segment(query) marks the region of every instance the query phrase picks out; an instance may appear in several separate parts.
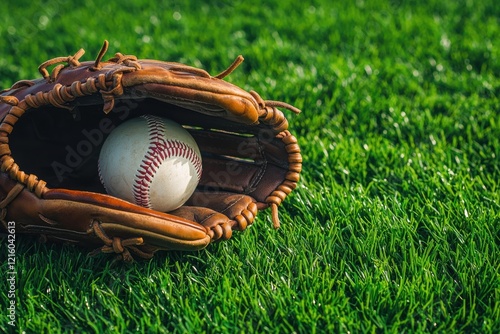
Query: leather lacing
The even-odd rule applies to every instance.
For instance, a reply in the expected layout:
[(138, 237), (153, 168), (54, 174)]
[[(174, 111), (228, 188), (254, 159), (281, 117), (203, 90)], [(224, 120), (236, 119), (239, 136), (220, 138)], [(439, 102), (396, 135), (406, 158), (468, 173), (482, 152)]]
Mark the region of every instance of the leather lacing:
[[(85, 82), (75, 81), (69, 86), (64, 86), (56, 83), (51, 90), (46, 92), (39, 92), (34, 95), (26, 95), (22, 101), (13, 96), (0, 96), (0, 101), (11, 106), (0, 126), (0, 170), (8, 174), (10, 178), (18, 182), (11, 190), (5, 199), (0, 202), (0, 219), (4, 225), (7, 212), (7, 207), (10, 203), (25, 188), (34, 193), (40, 199), (48, 189), (45, 181), (39, 180), (37, 176), (32, 174), (29, 175), (22, 171), (11, 155), (8, 138), (19, 118), (29, 109), (50, 105), (60, 108), (73, 109), (66, 104), (79, 97), (88, 96), (100, 92), (104, 100), (103, 109), (106, 114), (114, 108), (114, 97), (123, 94), (123, 88), (121, 84), (121, 78), (123, 73), (137, 70), (141, 68), (135, 56), (127, 56), (117, 53), (107, 62), (113, 62), (124, 66), (105, 73), (100, 74), (96, 77), (90, 77)], [(107, 253), (113, 252), (121, 254), (124, 260), (128, 261), (132, 259), (129, 249), (138, 255), (145, 258), (151, 258), (152, 254), (141, 251), (136, 246), (143, 244), (142, 238), (125, 239), (115, 238), (111, 239), (106, 235), (98, 222), (93, 221), (91, 230), (106, 244), (98, 250)], [(62, 69), (67, 66), (74, 67), (80, 66), (79, 60), (85, 51), (81, 48), (75, 55), (66, 57), (59, 57), (48, 60), (39, 66), (39, 71), (47, 82), (52, 82), (56, 81)], [(102, 67), (100, 62), (109, 45), (106, 40), (91, 70), (96, 70)], [(14, 84), (10, 90), (34, 85), (34, 81), (24, 80)], [(47, 68), (56, 65), (50, 73)]]
[[(134, 71), (141, 68), (135, 56), (126, 56), (118, 53), (108, 61), (125, 66), (109, 72), (100, 74), (96, 77), (90, 77), (85, 82), (75, 81), (69, 86), (64, 86), (56, 83), (51, 90), (46, 92), (39, 92), (33, 95), (27, 95), (21, 102), (15, 96), (0, 96), (0, 101), (12, 106), (0, 126), (0, 170), (7, 173), (10, 177), (24, 185), (39, 197), (48, 190), (44, 181), (39, 179), (34, 175), (27, 175), (22, 171), (11, 156), (8, 138), (18, 120), (28, 109), (51, 105), (60, 108), (73, 109), (66, 104), (79, 97), (88, 96), (100, 92), (104, 101), (103, 109), (107, 114), (114, 108), (114, 97), (123, 94), (123, 88), (120, 80), (124, 72)], [(52, 82), (56, 80), (61, 70), (66, 66), (75, 67), (80, 66), (79, 58), (85, 53), (81, 48), (75, 55), (66, 57), (57, 57), (42, 63), (39, 67), (39, 71), (48, 82)], [(95, 67), (100, 67), (100, 60), (107, 49), (108, 42), (106, 41), (95, 63)], [(29, 82), (14, 84), (12, 88), (32, 85)], [(50, 74), (47, 68), (57, 64)]]
[[(37, 196), (41, 198), (48, 189), (45, 182), (34, 175), (24, 174), (11, 156), (8, 138), (18, 120), (28, 109), (51, 105), (61, 108), (73, 109), (66, 104), (80, 97), (87, 96), (100, 92), (104, 101), (103, 110), (107, 114), (113, 109), (115, 96), (123, 95), (121, 80), (123, 73), (139, 70), (141, 66), (136, 57), (117, 53), (114, 57), (106, 61), (124, 66), (88, 79), (84, 82), (76, 81), (69, 86), (57, 84), (48, 92), (39, 92), (34, 95), (27, 95), (21, 102), (15, 96), (0, 96), (0, 101), (12, 105), (0, 126), (0, 170), (8, 174), (11, 179), (18, 181), (20, 185), (15, 187), (16, 191), (25, 187)], [(300, 110), (284, 102), (263, 100), (255, 91), (249, 92), (254, 98), (259, 108), (259, 120), (265, 124), (272, 126), (277, 135), (285, 144), (288, 155), (289, 170), (285, 177), (285, 181), (266, 198), (266, 203), (271, 207), (273, 224), (275, 228), (279, 227), (278, 207), (290, 192), (296, 187), (302, 167), (302, 159), (296, 138), (287, 131), (288, 123), (283, 113), (277, 107), (284, 108), (298, 114)], [(106, 235), (98, 222), (94, 221), (91, 229), (106, 245), (99, 249), (104, 252), (117, 252), (127, 259), (131, 258), (128, 247), (141, 256), (150, 257), (150, 253), (145, 253), (134, 247), (142, 244), (142, 239), (138, 238), (122, 240), (118, 238), (111, 239)], [(81, 49), (72, 56), (53, 58), (39, 65), (39, 71), (48, 82), (56, 81), (62, 69), (67, 66), (74, 67), (80, 66), (79, 60), (86, 51)], [(243, 62), (243, 58), (240, 54), (226, 70), (213, 77), (205, 71), (179, 65), (170, 69), (174, 71), (187, 71), (201, 76), (222, 79), (236, 69)], [(94, 66), (89, 69), (95, 71), (102, 69), (102, 59), (108, 48), (109, 42), (105, 41), (95, 61)], [(14, 84), (10, 90), (33, 85), (34, 81), (24, 80)], [(7, 198), (3, 201), (5, 208), (0, 206), (1, 214), (6, 215), (6, 206), (11, 202), (4, 202)], [(50, 73), (47, 68), (56, 65)], [(239, 225), (246, 226), (245, 222), (241, 221)], [(246, 223), (251, 224), (254, 218)]]
[(252, 202), (251, 202), (245, 210), (242, 210), (241, 214), (233, 218), (238, 224), (238, 228), (243, 231), (247, 228), (247, 226), (253, 222), (258, 212), (258, 208), (256, 204)]
[(288, 154), (289, 169), (285, 177), (285, 181), (280, 185), (265, 199), (271, 205), (273, 224), (275, 228), (279, 228), (280, 225), (278, 215), (278, 207), (282, 202), (296, 187), (300, 177), (300, 173), (302, 169), (302, 158), (296, 137), (295, 137), (287, 130), (280, 133), (277, 137), (281, 139), (286, 144), (285, 148)]
[[(280, 227), (278, 208), (286, 197), (295, 189), (299, 180), (302, 167), (302, 158), (297, 139), (287, 130), (288, 126), (288, 121), (282, 111), (276, 108), (283, 108), (291, 111), (297, 115), (301, 110), (291, 105), (281, 101), (263, 100), (258, 93), (254, 91), (250, 91), (250, 93), (257, 103), (259, 110), (259, 120), (265, 124), (272, 126), (274, 131), (278, 133), (276, 137), (283, 141), (288, 155), (289, 170), (285, 177), (285, 181), (280, 185), (266, 198), (266, 202), (271, 208), (273, 225), (276, 229)], [(221, 79), (227, 76), (232, 72), (245, 60), (240, 54), (231, 65), (224, 71), (214, 77), (215, 78)], [(246, 226), (242, 221), (239, 225)], [(247, 223), (251, 223), (253, 220), (247, 220)]]
[(285, 145), (286, 152), (288, 153), (288, 171), (285, 177), (285, 181), (276, 188), (265, 200), (267, 204), (271, 207), (272, 219), (274, 228), (279, 228), (280, 224), (278, 212), (278, 208), (286, 197), (295, 189), (299, 180), (302, 167), (302, 158), (300, 148), (296, 137), (287, 130), (288, 126), (288, 122), (282, 111), (276, 108), (280, 107), (291, 111), (297, 114), (302, 111), (284, 102), (264, 100), (255, 91), (250, 91), (250, 93), (258, 103), (259, 109), (259, 120), (264, 123), (273, 127), (274, 131), (279, 133), (275, 136), (282, 140)]
[[(80, 66), (80, 62), (78, 61), (85, 52), (82, 48), (72, 56), (62, 57), (57, 57), (46, 61), (40, 65), (38, 69), (42, 76), (50, 82), (54, 82), (58, 76), (61, 70), (65, 67), (65, 63), (72, 67), (76, 67)], [(52, 71), (49, 75), (47, 68), (50, 66), (54, 65), (58, 64)]]
[(91, 257), (100, 253), (114, 253), (119, 254), (118, 257), (126, 262), (133, 262), (133, 258), (130, 252), (131, 250), (134, 254), (143, 258), (148, 259), (152, 258), (154, 254), (153, 252), (144, 252), (135, 247), (145, 244), (142, 237), (123, 239), (116, 237), (110, 238), (101, 226), (101, 223), (97, 220), (93, 220), (90, 229), (86, 232), (91, 233), (93, 232), (98, 238), (102, 240), (105, 245), (91, 252)]
[(17, 183), (9, 192), (5, 198), (0, 202), (0, 221), (4, 226), (7, 231), (8, 229), (7, 223), (5, 219), (5, 218), (7, 214), (7, 207), (23, 190), (25, 186), (21, 183)]

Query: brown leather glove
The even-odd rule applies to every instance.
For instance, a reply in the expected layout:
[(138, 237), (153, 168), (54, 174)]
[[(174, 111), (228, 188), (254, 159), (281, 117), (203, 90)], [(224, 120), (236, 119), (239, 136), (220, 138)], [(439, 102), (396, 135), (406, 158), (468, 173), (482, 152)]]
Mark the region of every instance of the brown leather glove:
[[(40, 65), (39, 70), (43, 77), (35, 80), (22, 80), (0, 93), (0, 213), (1, 229), (7, 229), (7, 222), (15, 221), (16, 233), (38, 234), (48, 239), (56, 239), (91, 246), (107, 253), (118, 253), (124, 260), (132, 260), (131, 252), (147, 259), (157, 250), (198, 250), (217, 240), (230, 238), (233, 230), (244, 230), (253, 222), (258, 211), (270, 207), (275, 228), (279, 226), (278, 207), (298, 183), (302, 160), (296, 138), (287, 130), (288, 122), (277, 106), (299, 113), (297, 109), (285, 103), (263, 100), (256, 92), (247, 92), (223, 80), (244, 59), (240, 56), (227, 70), (214, 77), (203, 70), (180, 64), (153, 60), (139, 60), (135, 57), (118, 53), (106, 61), (102, 60), (109, 45), (106, 40), (95, 61), (79, 62), (83, 49), (72, 56), (55, 58)], [(183, 125), (195, 139), (202, 153), (203, 171), (197, 190), (184, 206), (170, 212), (159, 212), (107, 195), (98, 177), (97, 160), (101, 146), (109, 133), (119, 124), (146, 113), (168, 118)]]

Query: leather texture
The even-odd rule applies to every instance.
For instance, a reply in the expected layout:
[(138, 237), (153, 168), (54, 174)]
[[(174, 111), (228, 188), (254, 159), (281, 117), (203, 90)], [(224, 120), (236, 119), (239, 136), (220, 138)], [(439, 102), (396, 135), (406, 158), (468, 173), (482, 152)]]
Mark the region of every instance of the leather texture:
[[(4, 229), (9, 221), (16, 221), (16, 232), (37, 234), (46, 239), (60, 240), (95, 248), (99, 251), (118, 254), (120, 258), (131, 262), (133, 255), (149, 259), (157, 250), (197, 250), (206, 247), (210, 242), (230, 239), (234, 230), (243, 231), (254, 222), (258, 211), (271, 207), (272, 219), (275, 227), (279, 227), (278, 208), (297, 185), (302, 167), (302, 158), (297, 140), (288, 130), (288, 120), (279, 108), (298, 113), (299, 109), (282, 102), (263, 100), (255, 91), (248, 92), (224, 80), (244, 59), (240, 56), (227, 70), (213, 77), (204, 70), (177, 63), (141, 59), (116, 52), (115, 57), (102, 61), (109, 45), (106, 40), (95, 61), (79, 62), (84, 50), (78, 51), (74, 56), (53, 58), (38, 67), (43, 78), (20, 81), (0, 93), (0, 217)], [(106, 194), (98, 178), (97, 159), (101, 145), (112, 130), (126, 120), (146, 113), (168, 118), (183, 125), (195, 139), (202, 153), (203, 171), (197, 190), (184, 206), (171, 212), (159, 212), (132, 204)]]

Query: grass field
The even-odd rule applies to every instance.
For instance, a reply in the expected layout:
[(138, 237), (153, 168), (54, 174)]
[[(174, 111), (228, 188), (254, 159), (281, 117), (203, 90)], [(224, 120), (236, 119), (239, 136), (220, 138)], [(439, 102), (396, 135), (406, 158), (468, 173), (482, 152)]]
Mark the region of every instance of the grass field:
[(91, 0), (79, 3), (61, 0), (40, 4), (25, 0), (0, 2), (0, 87), (8, 87), (17, 80), (38, 77), (37, 66), (49, 58), (73, 54), (81, 47), (86, 48), (85, 61), (95, 57), (104, 39), (110, 40), (110, 51), (186, 63), (216, 74), (228, 66), (239, 53), (245, 55), (245, 63), (226, 80), (248, 89), (254, 89), (267, 99), (287, 101), (303, 110), (302, 114), (290, 116), (290, 129), (298, 138), (305, 159), (300, 185), (280, 209), (282, 228), (273, 230), (269, 212), (261, 212), (253, 227), (226, 242), (213, 244), (203, 251), (160, 253), (150, 261), (111, 265), (108, 257), (91, 258), (72, 246), (36, 243), (32, 238), (16, 239), (16, 329), (7, 324), (8, 289), (5, 238), (0, 246), (0, 332), (23, 331), (30, 333), (86, 332), (261, 333), (382, 333), (444, 332), (500, 333), (500, 9), (495, 0), (367, 1), (269, 1), (264, 6), (242, 1), (174, 1), (164, 4), (141, 0), (116, 3)]

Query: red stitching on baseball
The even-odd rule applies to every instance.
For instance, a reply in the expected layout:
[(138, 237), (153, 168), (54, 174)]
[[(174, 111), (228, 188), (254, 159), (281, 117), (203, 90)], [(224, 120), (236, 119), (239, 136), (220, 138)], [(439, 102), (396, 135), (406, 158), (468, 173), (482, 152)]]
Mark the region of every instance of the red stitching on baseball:
[(135, 203), (144, 207), (151, 208), (150, 189), (151, 183), (157, 170), (166, 159), (171, 156), (179, 156), (188, 159), (193, 164), (199, 181), (201, 177), (202, 167), (201, 160), (192, 148), (182, 142), (165, 139), (163, 136), (165, 129), (164, 125), (160, 118), (149, 115), (143, 115), (142, 117), (146, 120), (149, 132), (149, 137), (150, 145), (142, 161), (135, 178), (133, 188)]
[(109, 194), (108, 188), (106, 187), (103, 176), (102, 175), (101, 166), (101, 162), (99, 159), (98, 164), (98, 174), (100, 181), (104, 188), (107, 193)]

